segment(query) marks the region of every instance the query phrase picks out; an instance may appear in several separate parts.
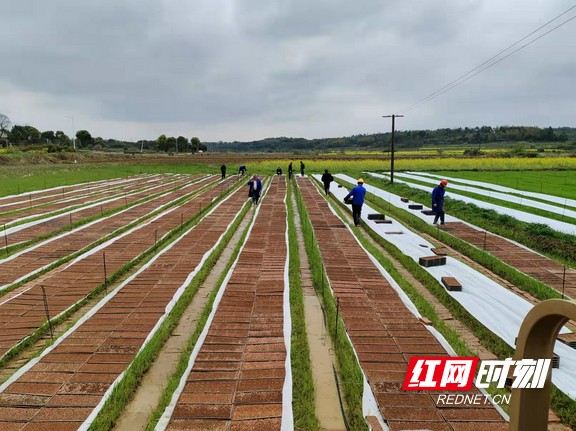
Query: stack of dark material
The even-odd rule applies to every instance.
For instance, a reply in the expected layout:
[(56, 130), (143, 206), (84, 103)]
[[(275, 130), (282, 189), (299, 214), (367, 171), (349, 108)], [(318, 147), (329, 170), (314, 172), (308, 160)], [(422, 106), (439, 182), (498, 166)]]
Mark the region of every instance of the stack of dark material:
[(558, 355), (554, 353), (554, 355), (552, 359), (551, 364), (552, 368), (559, 368), (560, 364), (560, 359), (559, 355)]
[(391, 224), (392, 222), (393, 221), (389, 220), (386, 219), (384, 214), (374, 213), (370, 213), (372, 214), (368, 214), (368, 219), (373, 221), (378, 224)]
[(419, 260), (419, 264), (425, 267), (429, 267), (445, 265), (446, 263), (446, 257), (442, 256), (438, 256), (434, 255), (435, 256), (430, 256), (420, 257)]
[(383, 220), (385, 219), (385, 215), (384, 214), (374, 213), (370, 213), (372, 214), (368, 214), (368, 219), (371, 220)]

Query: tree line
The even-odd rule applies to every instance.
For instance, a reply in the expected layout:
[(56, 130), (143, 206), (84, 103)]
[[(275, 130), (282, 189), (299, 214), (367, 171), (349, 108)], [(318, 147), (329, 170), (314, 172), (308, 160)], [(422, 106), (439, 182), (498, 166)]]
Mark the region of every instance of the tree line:
[[(318, 151), (365, 150), (387, 151), (390, 145), (391, 133), (371, 134), (362, 134), (346, 137), (310, 139), (287, 137), (278, 137), (246, 142), (212, 142), (202, 143), (198, 137), (187, 138), (183, 136), (174, 137), (162, 134), (156, 140), (124, 141), (94, 137), (86, 130), (77, 130), (73, 139), (60, 130), (41, 131), (31, 125), (12, 125), (7, 115), (0, 114), (0, 146), (13, 145), (23, 148), (27, 146), (47, 146), (49, 151), (67, 151), (73, 148), (98, 150), (111, 149), (121, 149), (132, 152), (138, 152), (142, 149), (174, 153), (208, 151), (231, 152), (299, 152)], [(556, 143), (559, 148), (576, 150), (576, 128), (565, 127), (559, 128), (542, 128), (531, 126), (483, 126), (471, 128), (445, 128), (433, 130), (418, 130), (396, 131), (395, 144), (397, 150), (417, 149), (423, 147), (437, 148), (440, 152), (444, 147), (452, 145), (469, 146), (469, 151), (480, 152), (480, 147), (487, 144), (496, 143), (511, 144), (518, 143)]]
[(120, 149), (131, 152), (138, 152), (144, 149), (175, 153), (180, 152), (190, 152), (207, 151), (207, 147), (196, 136), (189, 139), (182, 136), (174, 137), (169, 137), (162, 135), (156, 140), (125, 141), (113, 139), (105, 139), (101, 137), (95, 137), (87, 130), (78, 130), (73, 138), (60, 130), (55, 131), (51, 130), (43, 131), (29, 125), (13, 125), (7, 116), (0, 113), (0, 146), (5, 147), (11, 145), (24, 149), (31, 147), (46, 146), (49, 152), (64, 151), (70, 151), (74, 149), (100, 150), (109, 149)]
[(158, 150), (166, 152), (174, 152), (178, 153), (183, 152), (192, 152), (207, 151), (206, 145), (202, 144), (199, 138), (193, 137), (189, 140), (185, 137), (181, 136), (175, 137), (168, 137), (164, 134), (159, 136), (155, 143)]
[[(543, 128), (528, 126), (503, 126), (497, 127), (484, 126), (471, 128), (447, 128), (432, 130), (397, 131), (395, 135), (395, 149), (417, 149), (423, 147), (435, 147), (439, 149), (451, 145), (467, 145), (477, 148), (484, 144), (503, 142), (512, 142), (557, 143), (572, 147), (576, 146), (576, 128)], [(209, 151), (243, 151), (267, 152), (282, 151), (286, 152), (301, 151), (335, 151), (347, 149), (357, 149), (387, 151), (390, 145), (391, 133), (380, 134), (363, 134), (346, 137), (313, 139), (286, 137), (267, 138), (262, 140), (243, 142), (211, 142), (207, 144)]]

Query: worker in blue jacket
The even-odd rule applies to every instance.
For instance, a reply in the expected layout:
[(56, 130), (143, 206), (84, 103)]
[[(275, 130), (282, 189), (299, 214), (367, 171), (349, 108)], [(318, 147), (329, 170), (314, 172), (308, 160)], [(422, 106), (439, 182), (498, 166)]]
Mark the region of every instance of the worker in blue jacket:
[(448, 183), (444, 178), (440, 183), (440, 184), (435, 187), (432, 192), (432, 211), (434, 212), (435, 216), (433, 224), (437, 224), (440, 218), (440, 224), (444, 226), (445, 222), (444, 201), (445, 189)]
[(359, 226), (361, 218), (361, 210), (364, 203), (365, 193), (366, 195), (366, 189), (363, 187), (364, 181), (361, 177), (357, 181), (357, 185), (348, 193), (344, 199), (345, 204), (351, 196), (352, 200), (352, 210), (354, 222), (355, 226)]

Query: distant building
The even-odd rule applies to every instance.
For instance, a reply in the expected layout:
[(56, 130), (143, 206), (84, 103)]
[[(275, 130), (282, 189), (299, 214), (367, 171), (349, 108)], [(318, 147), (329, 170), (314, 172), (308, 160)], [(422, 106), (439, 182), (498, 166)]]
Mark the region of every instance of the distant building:
[(8, 138), (2, 135), (0, 135), (0, 147), (4, 148), (8, 146), (9, 144)]

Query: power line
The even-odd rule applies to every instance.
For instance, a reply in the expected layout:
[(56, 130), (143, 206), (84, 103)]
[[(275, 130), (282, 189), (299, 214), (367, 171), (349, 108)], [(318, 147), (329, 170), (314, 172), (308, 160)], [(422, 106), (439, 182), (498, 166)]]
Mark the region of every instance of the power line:
[(485, 61), (473, 69), (462, 75), (448, 84), (423, 99), (408, 107), (404, 112), (406, 112), (416, 106), (427, 100), (436, 94), (458, 82), (498, 57), (513, 47), (517, 45), (542, 29), (547, 26), (551, 23), (572, 10), (576, 8), (576, 4), (570, 8), (555, 17), (540, 27), (504, 49), (497, 54), (490, 58)]
[(576, 4), (570, 8), (550, 20), (546, 23), (501, 51), (497, 54), (490, 58), (471, 70), (424, 98), (400, 111), (405, 113), (410, 111), (423, 104), (428, 102), (460, 85), (497, 64), (540, 39), (571, 21), (576, 19), (576, 15), (570, 18), (553, 28), (515, 50), (495, 61), (493, 61), (507, 51), (541, 30), (548, 25), (567, 13), (576, 8)]
[(575, 19), (576, 19), (576, 15), (566, 21), (522, 46), (503, 57), (492, 63), (482, 69), (471, 75), (448, 87), (441, 91), (440, 90), (428, 97), (424, 100), (402, 111), (405, 113), (410, 111), (423, 104), (428, 102), (453, 89), (457, 87), (481, 73), (485, 71), (499, 63), (509, 57), (540, 39), (558, 28)]

